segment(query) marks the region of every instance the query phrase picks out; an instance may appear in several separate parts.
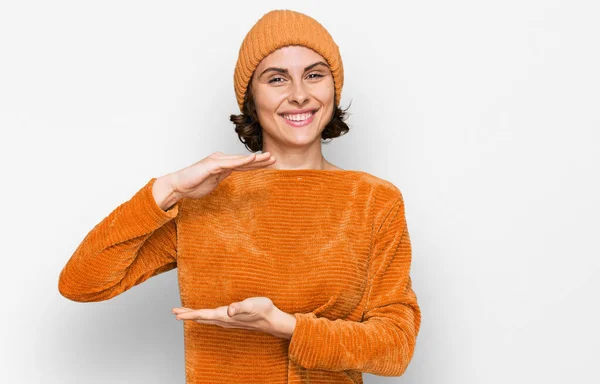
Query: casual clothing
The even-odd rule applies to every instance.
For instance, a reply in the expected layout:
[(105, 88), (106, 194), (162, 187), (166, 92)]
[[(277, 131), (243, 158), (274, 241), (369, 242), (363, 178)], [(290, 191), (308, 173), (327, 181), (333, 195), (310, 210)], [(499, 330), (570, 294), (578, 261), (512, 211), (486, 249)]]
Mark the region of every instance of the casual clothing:
[(65, 297), (78, 302), (94, 302), (108, 300), (156, 275), (176, 268), (182, 307), (196, 309), (215, 308), (256, 296), (269, 297), (280, 310), (295, 315), (297, 322), (291, 340), (257, 331), (184, 321), (186, 383), (362, 383), (362, 372), (385, 376), (401, 376), (412, 358), (421, 321), (421, 313), (410, 279), (411, 248), (402, 193), (392, 183), (362, 171), (261, 168), (249, 171), (234, 171), (208, 195), (198, 199), (183, 198), (166, 212), (158, 206), (152, 195), (153, 178), (130, 199), (116, 208), (90, 231), (75, 251), (60, 274), (59, 291)]

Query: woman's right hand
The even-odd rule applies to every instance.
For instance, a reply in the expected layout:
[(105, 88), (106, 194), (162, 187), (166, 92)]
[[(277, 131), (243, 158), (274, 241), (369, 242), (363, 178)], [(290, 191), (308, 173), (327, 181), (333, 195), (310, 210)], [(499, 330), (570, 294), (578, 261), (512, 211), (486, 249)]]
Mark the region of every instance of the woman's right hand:
[[(194, 164), (171, 174), (165, 175), (165, 183), (158, 183), (158, 185), (167, 185), (170, 190), (170, 194), (177, 201), (183, 197), (196, 199), (205, 196), (215, 189), (218, 185), (234, 171), (247, 171), (272, 165), (277, 160), (268, 152), (257, 154), (252, 153), (246, 156), (242, 155), (230, 155), (219, 152), (215, 152)], [(162, 195), (158, 192), (156, 195)]]

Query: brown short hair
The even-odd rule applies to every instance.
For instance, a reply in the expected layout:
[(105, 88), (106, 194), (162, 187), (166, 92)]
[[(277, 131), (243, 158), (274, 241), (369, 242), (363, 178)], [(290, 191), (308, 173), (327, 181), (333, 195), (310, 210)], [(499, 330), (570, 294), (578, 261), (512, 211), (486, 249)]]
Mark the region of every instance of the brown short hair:
[[(252, 94), (251, 81), (244, 98), (242, 114), (237, 115), (233, 114), (230, 117), (230, 121), (234, 123), (235, 127), (235, 131), (238, 135), (240, 141), (244, 144), (246, 148), (252, 152), (262, 151), (263, 144), (262, 132), (262, 128), (259, 122)], [(331, 139), (341, 136), (347, 133), (350, 128), (345, 122), (348, 116), (347, 111), (349, 107), (343, 110), (338, 106), (334, 108), (334, 113), (331, 119), (322, 132), (321, 137), (322, 140)], [(338, 102), (334, 99), (334, 106)], [(323, 143), (329, 143), (331, 141), (323, 141)]]

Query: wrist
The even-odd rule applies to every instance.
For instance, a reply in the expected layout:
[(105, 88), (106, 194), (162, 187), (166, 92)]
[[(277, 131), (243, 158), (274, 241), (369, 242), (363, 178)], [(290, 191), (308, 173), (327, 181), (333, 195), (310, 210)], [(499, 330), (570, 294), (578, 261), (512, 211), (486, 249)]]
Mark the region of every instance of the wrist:
[(274, 336), (286, 339), (291, 339), (293, 333), (296, 325), (296, 319), (294, 315), (282, 311), (278, 309), (274, 312), (271, 324), (272, 322), (273, 334)]
[(162, 176), (156, 179), (153, 186), (153, 195), (157, 204), (162, 210), (166, 211), (172, 208), (172, 206), (178, 202), (180, 198), (174, 189), (172, 179), (172, 174), (167, 174), (169, 175)]

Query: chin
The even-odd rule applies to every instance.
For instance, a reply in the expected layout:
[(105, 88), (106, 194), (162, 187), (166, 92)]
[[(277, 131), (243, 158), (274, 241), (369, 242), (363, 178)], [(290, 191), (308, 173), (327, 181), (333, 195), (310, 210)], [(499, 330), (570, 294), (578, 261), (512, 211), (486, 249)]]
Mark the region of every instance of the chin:
[(298, 134), (298, 133), (289, 138), (289, 141), (296, 145), (309, 145), (314, 142), (320, 140), (321, 135), (320, 132), (317, 134), (312, 134), (307, 132), (306, 134)]

